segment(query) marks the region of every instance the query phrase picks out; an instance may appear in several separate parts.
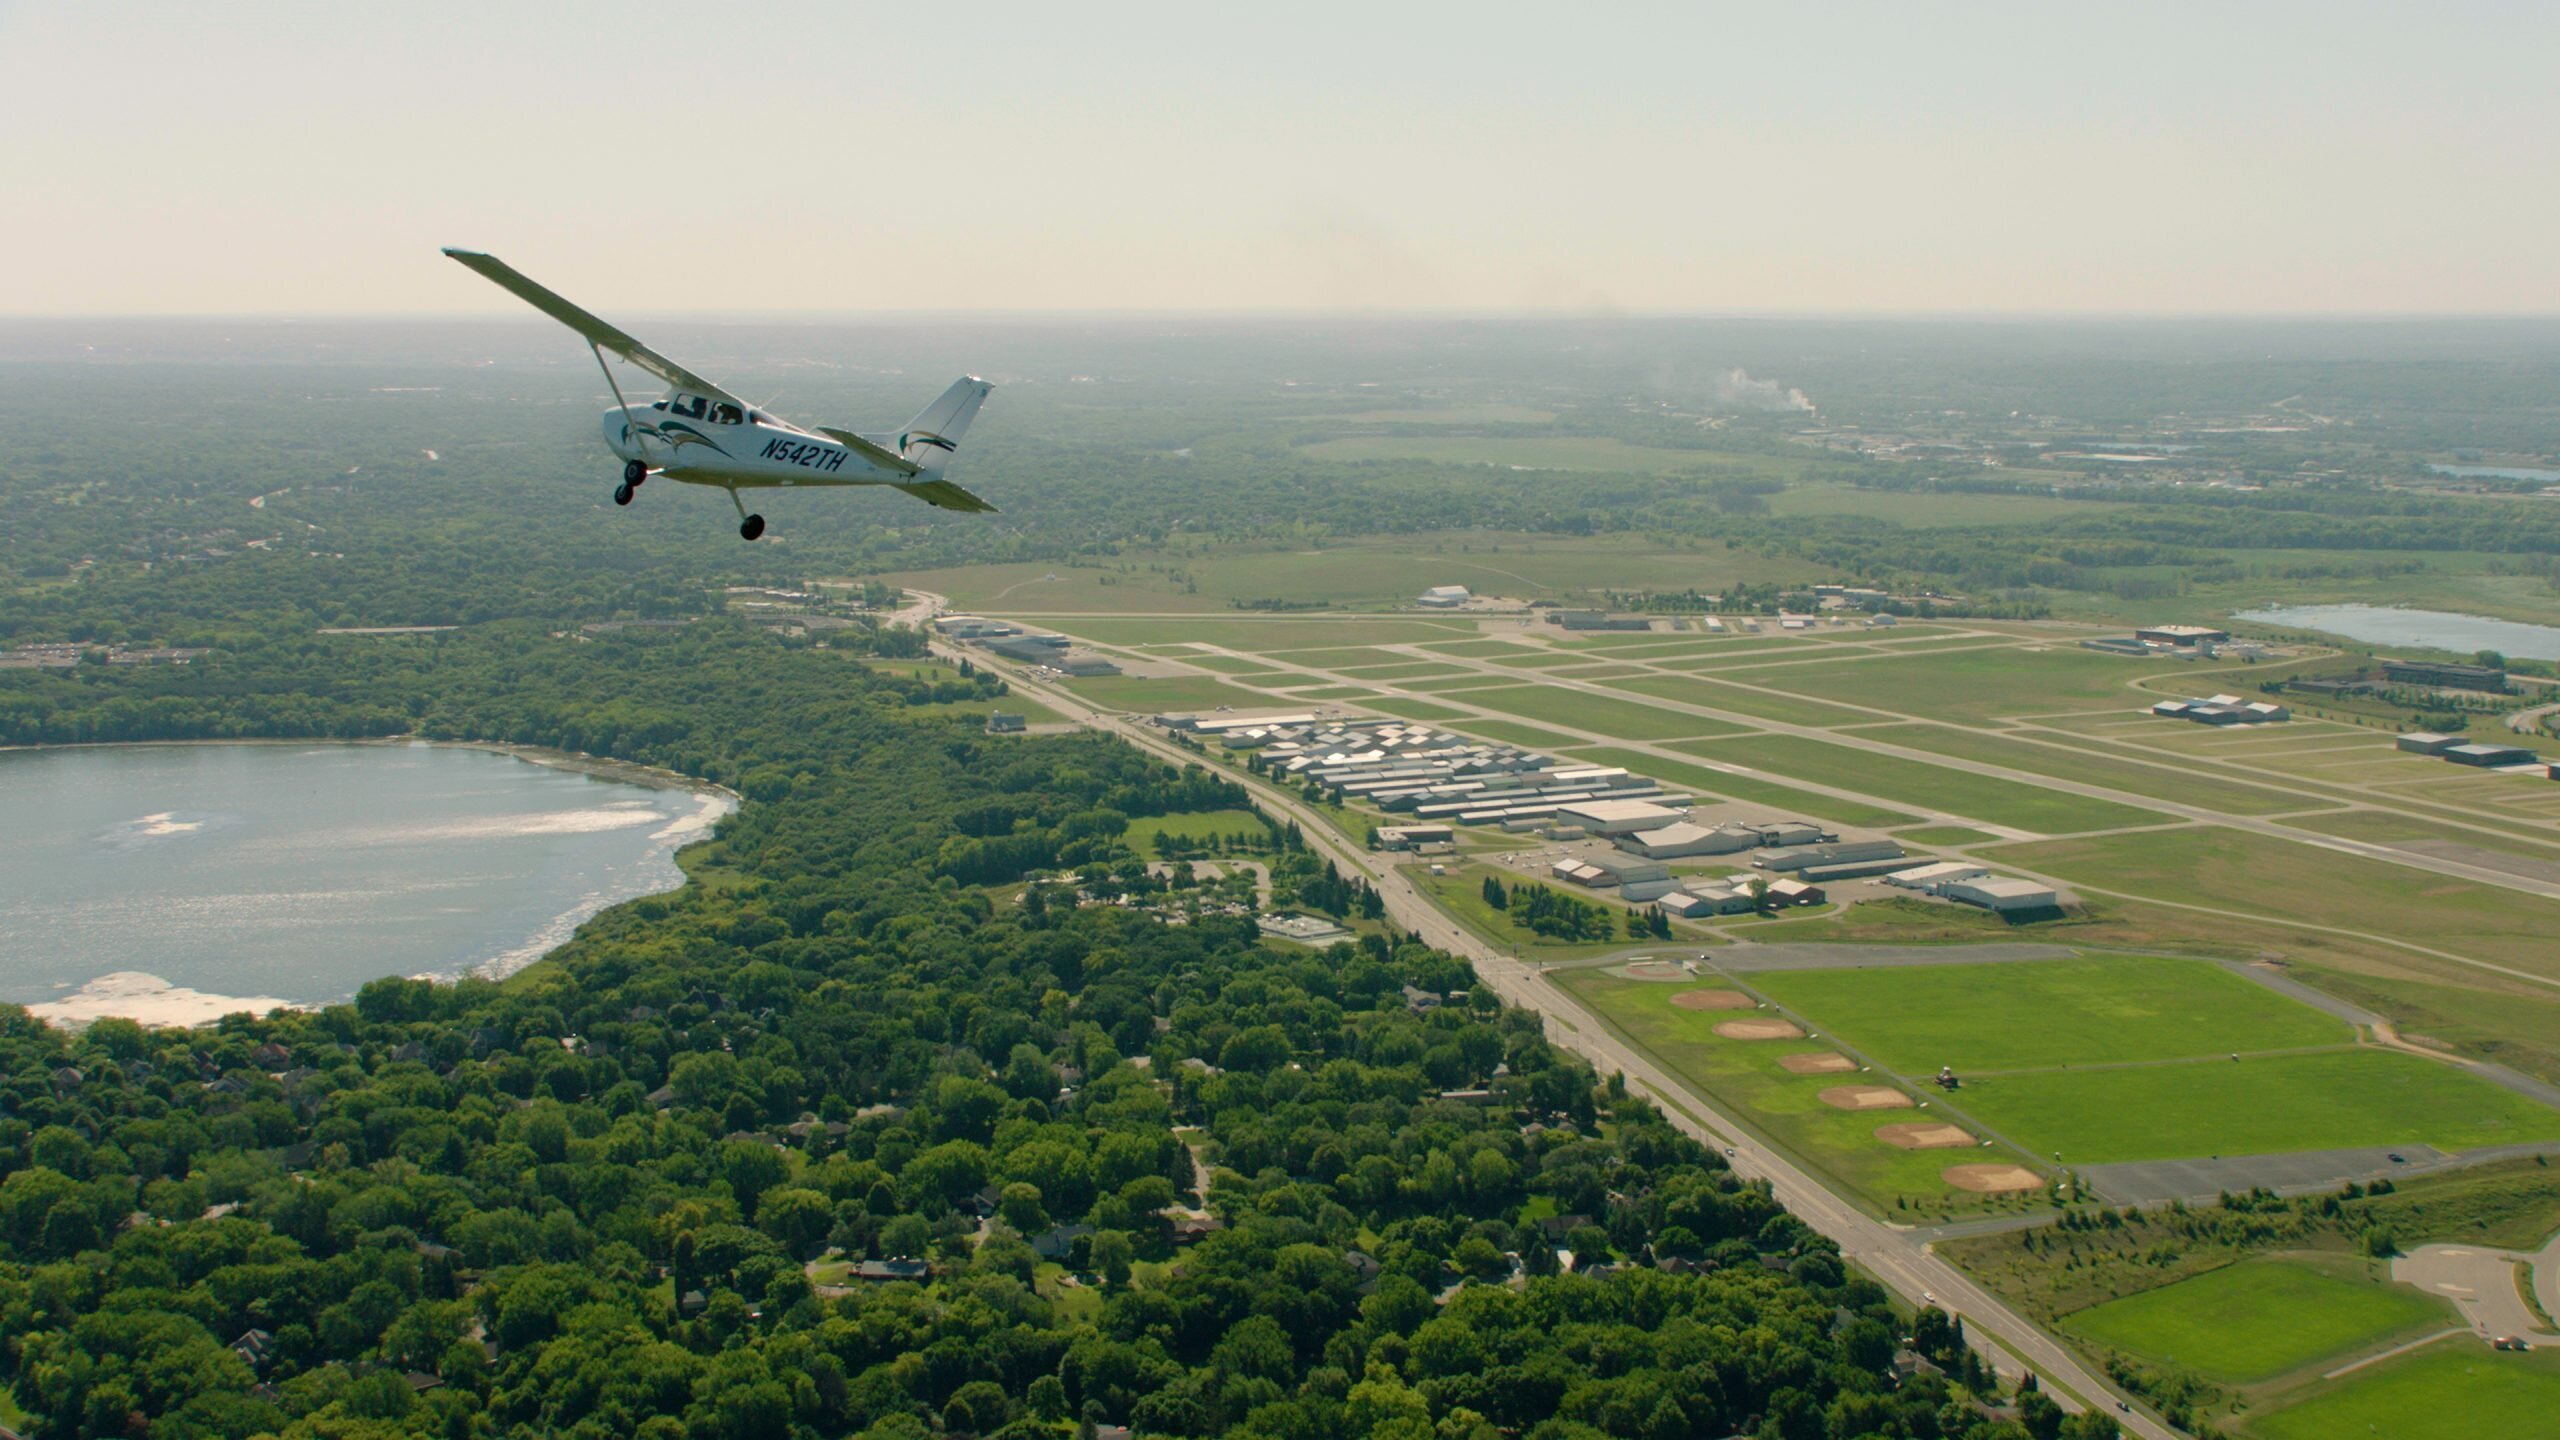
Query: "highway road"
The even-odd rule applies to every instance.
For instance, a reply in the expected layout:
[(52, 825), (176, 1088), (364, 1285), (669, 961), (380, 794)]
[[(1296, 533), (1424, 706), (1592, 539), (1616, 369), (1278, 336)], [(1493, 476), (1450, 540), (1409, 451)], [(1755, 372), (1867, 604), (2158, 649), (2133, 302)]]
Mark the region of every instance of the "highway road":
[[(1379, 891), (1394, 922), (1436, 947), (1465, 958), (1506, 1003), (1540, 1012), (1552, 1041), (1584, 1055), (1601, 1073), (1622, 1072), (1632, 1090), (1649, 1095), (1681, 1130), (1722, 1153), (1741, 1176), (1766, 1180), (1779, 1202), (1908, 1302), (1936, 1304), (1962, 1317), (1970, 1341), (2006, 1377), (2032, 1368), (2068, 1409), (2075, 1394), (2112, 1409), (2122, 1398), (2053, 1339), (1934, 1253), (1921, 1239), (1864, 1213), (1772, 1147), (1759, 1142), (1711, 1100), (1678, 1082), (1608, 1032), (1599, 1021), (1550, 981), (1452, 920), (1398, 869), (1341, 838), (1325, 820), (1284, 790), (1253, 777), (1232, 774), (1268, 813), (1296, 822), (1309, 844), (1346, 872), (1366, 876)], [(1174, 764), (1206, 763), (1142, 720), (1092, 708), (1064, 688), (1035, 681), (1020, 668), (972, 650), (965, 658), (1005, 675), (1009, 683), (1072, 722), (1111, 733)], [(2142, 1411), (2118, 1411), (2119, 1424), (2144, 1440), (2173, 1440), (2178, 1433)], [(930, 617), (942, 597), (921, 595), (899, 618)], [(936, 640), (935, 652), (955, 660), (965, 652)]]

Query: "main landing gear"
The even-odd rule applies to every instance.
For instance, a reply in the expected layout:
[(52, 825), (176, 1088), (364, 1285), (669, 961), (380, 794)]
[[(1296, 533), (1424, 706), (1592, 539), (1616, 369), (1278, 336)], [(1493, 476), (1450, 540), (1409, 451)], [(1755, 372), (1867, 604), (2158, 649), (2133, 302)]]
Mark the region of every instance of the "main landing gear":
[(746, 512), (735, 490), (729, 490), (729, 494), (742, 519), (739, 533), (744, 540), (752, 542), (758, 539), (765, 531), (765, 519), (759, 514), (750, 514)]
[(615, 502), (619, 507), (630, 504), (637, 489), (647, 478), (647, 468), (641, 461), (626, 462), (622, 480), (613, 492)]

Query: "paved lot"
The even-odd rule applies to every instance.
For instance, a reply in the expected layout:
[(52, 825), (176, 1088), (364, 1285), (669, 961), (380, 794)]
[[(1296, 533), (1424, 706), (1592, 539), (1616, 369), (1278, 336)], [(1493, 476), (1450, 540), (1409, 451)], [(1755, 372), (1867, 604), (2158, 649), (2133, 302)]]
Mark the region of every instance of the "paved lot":
[(2363, 1181), (2388, 1176), (2397, 1178), (2455, 1163), (2455, 1158), (2428, 1145), (2362, 1147), (2334, 1150), (2167, 1161), (2132, 1162), (2081, 1168), (2079, 1172), (2092, 1189), (2113, 1204), (2153, 1205), (2175, 1200), (2210, 1201), (2225, 1192), (2238, 1193), (2262, 1186), (2279, 1193), (2298, 1193), (2340, 1188), (2350, 1180)]
[(2520, 1296), (2516, 1267), (2529, 1264), (2538, 1297), (2547, 1310), (2560, 1300), (2560, 1235), (2536, 1255), (2471, 1246), (2427, 1245), (2392, 1262), (2393, 1279), (2451, 1300), (2468, 1326), (2485, 1338), (2520, 1336), (2545, 1344), (2560, 1343), (2560, 1334), (2545, 1328)]

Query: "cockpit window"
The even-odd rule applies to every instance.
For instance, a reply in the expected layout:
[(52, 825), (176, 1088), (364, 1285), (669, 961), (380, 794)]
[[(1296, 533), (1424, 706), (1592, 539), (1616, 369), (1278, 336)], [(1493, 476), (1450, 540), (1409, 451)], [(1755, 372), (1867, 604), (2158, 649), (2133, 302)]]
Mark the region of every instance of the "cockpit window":
[(736, 405), (724, 402), (715, 405), (711, 411), (710, 418), (713, 423), (723, 425), (735, 425), (741, 423), (741, 409)]
[(705, 416), (708, 401), (702, 396), (676, 396), (670, 404), (670, 413), (684, 417), (699, 419)]

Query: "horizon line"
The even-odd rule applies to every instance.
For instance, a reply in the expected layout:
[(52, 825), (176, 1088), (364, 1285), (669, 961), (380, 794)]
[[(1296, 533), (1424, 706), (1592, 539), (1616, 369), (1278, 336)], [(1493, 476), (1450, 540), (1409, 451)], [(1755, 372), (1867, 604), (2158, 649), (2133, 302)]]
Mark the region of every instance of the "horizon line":
[[(2367, 323), (2422, 321), (2457, 322), (2523, 322), (2560, 320), (2560, 310), (2340, 310), (1898, 309), (1520, 308), (1454, 307), (1167, 307), (937, 308), (805, 310), (630, 310), (622, 313), (643, 321), (766, 323), (791, 320), (812, 323), (893, 320), (1102, 320), (1393, 321), (1397, 320), (1586, 321), (1991, 321), (2231, 322), (2296, 321)], [(536, 324), (542, 319), (500, 308), (462, 311), (170, 311), (0, 312), (0, 324), (107, 322), (207, 323), (488, 322)]]

